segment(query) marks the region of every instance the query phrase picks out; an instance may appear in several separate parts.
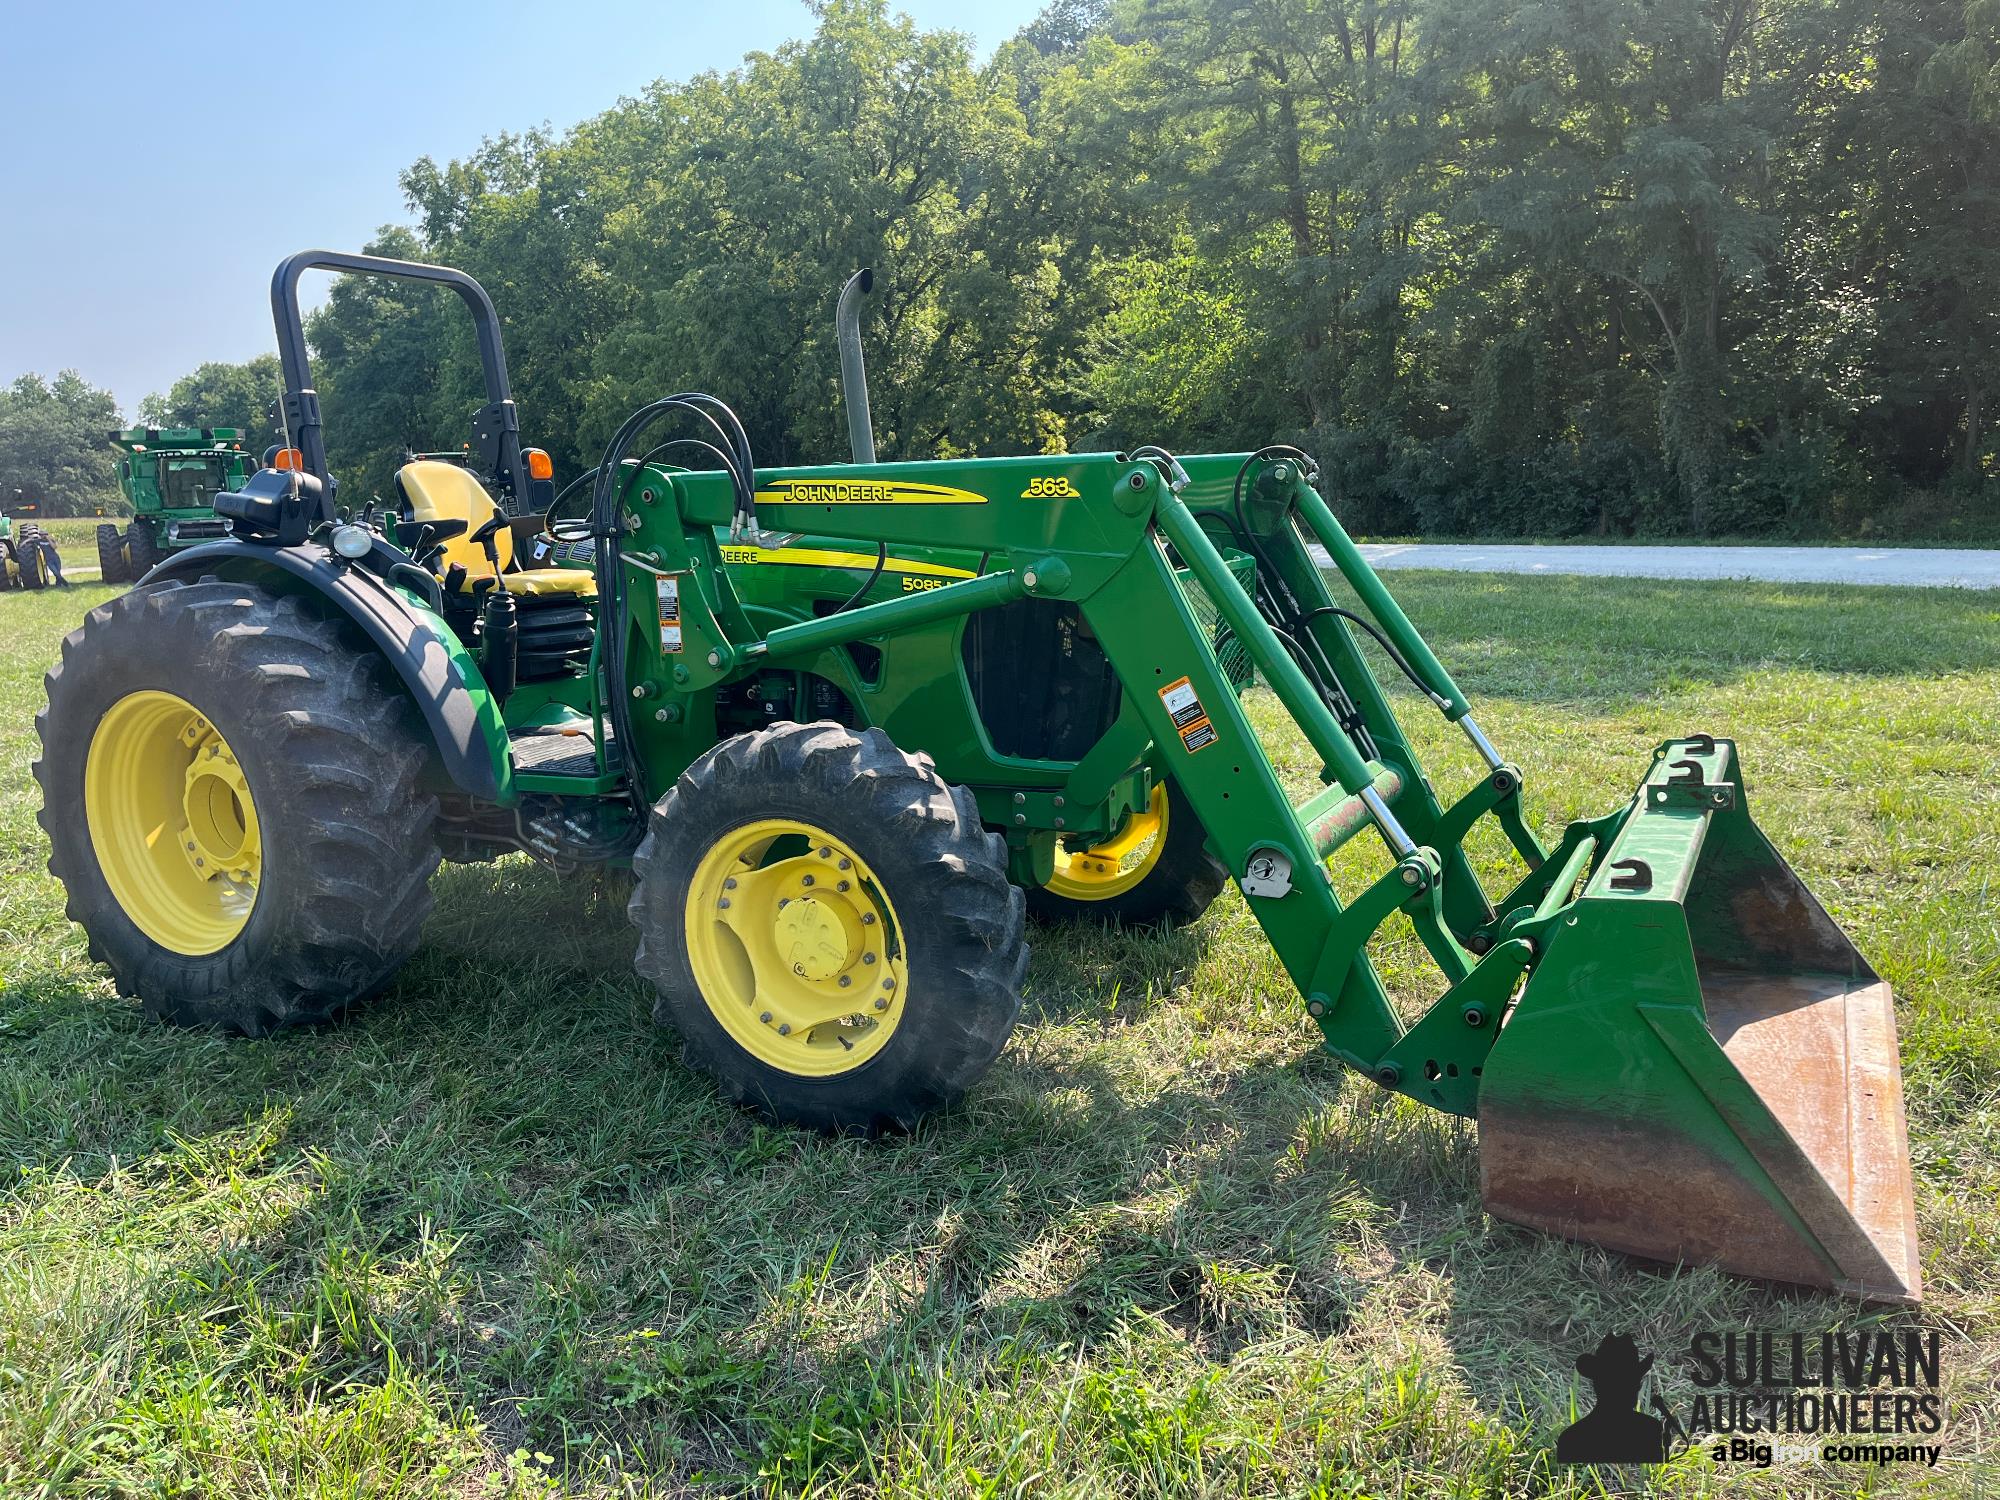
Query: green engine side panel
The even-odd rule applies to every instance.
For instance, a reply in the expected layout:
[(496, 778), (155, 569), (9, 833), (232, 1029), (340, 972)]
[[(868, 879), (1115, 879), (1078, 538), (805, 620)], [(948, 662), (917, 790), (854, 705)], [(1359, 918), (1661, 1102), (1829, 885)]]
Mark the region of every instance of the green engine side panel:
[[(728, 490), (720, 476), (650, 469), (626, 489), (634, 540), (627, 544), (630, 693), (645, 704), (634, 716), (650, 789), (662, 788), (717, 738), (716, 694), (755, 693), (760, 672), (799, 672), (838, 687), (862, 720), (933, 756), (946, 779), (972, 786), (997, 813), (1020, 791), (1035, 834), (1108, 832), (1145, 792), (1143, 734), (1128, 765), (1090, 768), (1084, 796), (1064, 797), (1078, 763), (1014, 757), (997, 751), (979, 716), (963, 666), (963, 615), (855, 641), (810, 655), (711, 672), (692, 630), (678, 653), (663, 648), (658, 599), (663, 577), (683, 599), (697, 577), (716, 576), (714, 616), (729, 641), (741, 643), (851, 607), (931, 593), (1040, 553), (1057, 554), (1072, 577), (1066, 600), (1108, 578), (1144, 538), (1144, 523), (1113, 503), (1113, 489), (1133, 467), (1111, 454), (874, 466), (862, 480), (847, 466), (759, 472), (759, 522), (786, 540), (730, 541)], [(938, 546), (941, 534), (963, 544)]]

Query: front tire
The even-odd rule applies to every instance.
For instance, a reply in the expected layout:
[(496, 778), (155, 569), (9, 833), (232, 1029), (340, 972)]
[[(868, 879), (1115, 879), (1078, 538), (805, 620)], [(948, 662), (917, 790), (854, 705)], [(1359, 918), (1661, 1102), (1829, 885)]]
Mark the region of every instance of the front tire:
[(46, 678), (47, 704), (35, 721), (43, 750), (32, 768), (44, 794), (39, 819), (51, 843), (50, 869), (68, 889), (68, 915), (87, 932), (91, 952), (156, 1019), (255, 1034), (328, 1018), (380, 989), (416, 947), (439, 857), (431, 832), (437, 803), (418, 786), (428, 752), (407, 699), (372, 646), (297, 600), (211, 579), (145, 584), (91, 611)]
[(996, 1058), (1016, 1020), (1027, 959), (1022, 894), (1007, 881), (1004, 841), (984, 831), (971, 793), (945, 784), (927, 758), (905, 755), (881, 730), (783, 723), (723, 741), (696, 760), (657, 804), (633, 865), (638, 882), (628, 911), (641, 936), (637, 966), (658, 989), (655, 1018), (678, 1029), (690, 1064), (715, 1076), (728, 1096), (779, 1121), (841, 1133), (903, 1129), (959, 1098)]
[(41, 552), (37, 545), (17, 549), (16, 556), (20, 586), (27, 590), (40, 590), (46, 586), (47, 577)]
[(101, 523), (96, 529), (97, 552), (100, 566), (100, 581), (106, 584), (123, 584), (132, 581), (127, 572), (127, 564), (123, 549), (123, 533), (117, 525)]

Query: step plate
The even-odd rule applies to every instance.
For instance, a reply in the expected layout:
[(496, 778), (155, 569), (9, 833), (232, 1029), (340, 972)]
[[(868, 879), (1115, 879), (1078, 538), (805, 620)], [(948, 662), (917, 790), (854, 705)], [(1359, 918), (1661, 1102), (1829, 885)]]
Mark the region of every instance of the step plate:
[[(526, 729), (510, 733), (510, 755), (515, 772), (540, 775), (594, 777), (597, 773), (594, 742), (588, 730), (566, 732), (561, 729)], [(607, 728), (607, 745), (612, 741)]]

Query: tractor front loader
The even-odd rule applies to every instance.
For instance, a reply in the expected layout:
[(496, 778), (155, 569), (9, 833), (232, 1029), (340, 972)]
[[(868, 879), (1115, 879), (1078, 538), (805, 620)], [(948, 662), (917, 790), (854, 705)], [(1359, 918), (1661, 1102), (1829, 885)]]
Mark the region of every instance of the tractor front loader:
[[(1626, 1251), (1901, 1303), (1918, 1299), (1919, 1274), (1891, 995), (1752, 822), (1734, 744), (1696, 732), (1661, 745), (1633, 796), (1545, 847), (1523, 811), (1524, 774), (1481, 733), (1468, 700), (1353, 545), (1296, 449), (1178, 458), (1161, 450), (932, 462), (874, 462), (851, 283), (840, 316), (854, 463), (760, 469), (730, 408), (704, 393), (670, 393), (634, 412), (594, 468), (559, 495), (546, 456), (522, 445), (492, 303), (468, 276), (443, 268), (310, 251), (281, 265), (273, 286), (293, 456), (215, 501), (233, 536), (172, 558), (66, 641), (40, 724), (44, 828), (92, 949), (155, 1015), (255, 1032), (332, 1014), (380, 989), (416, 944), (436, 863), (522, 850), (560, 869), (630, 865), (639, 962), (691, 1062), (772, 1118), (843, 1132), (902, 1127), (959, 1097), (1001, 1050), (1020, 1006), (1026, 906), (1046, 918), (1189, 922), (1233, 879), (1333, 1055), (1381, 1088), (1479, 1122), (1484, 1205), (1498, 1217)], [(412, 459), (387, 509), (338, 504), (297, 308), (298, 279), (310, 268), (420, 279), (454, 289), (475, 316), (488, 387), (464, 462)], [(1471, 741), (1485, 774), (1450, 800), (1434, 791), (1361, 647), (1365, 636)], [(1368, 941), (1394, 913), (1406, 915), (1441, 974), (1436, 1000), (1405, 1026), (1367, 954)], [(1322, 761), (1320, 792), (1293, 806), (1239, 699), (1254, 680), (1272, 693)], [(1523, 867), (1511, 890), (1483, 889), (1463, 846), (1491, 817)], [(1380, 877), (1343, 903), (1325, 860), (1363, 832), (1387, 849)], [(1312, 550), (1322, 548), (1347, 588), (1339, 603)]]

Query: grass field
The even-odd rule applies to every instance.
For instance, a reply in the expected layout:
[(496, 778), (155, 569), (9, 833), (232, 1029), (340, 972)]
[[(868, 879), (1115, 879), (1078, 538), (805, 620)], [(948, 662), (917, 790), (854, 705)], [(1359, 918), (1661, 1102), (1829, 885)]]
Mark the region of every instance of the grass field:
[[(1640, 1475), (1555, 1468), (1549, 1445), (1576, 1408), (1575, 1356), (1612, 1330), (1675, 1349), (1697, 1328), (1818, 1329), (1880, 1317), (1836, 1300), (1642, 1265), (1483, 1219), (1472, 1130), (1359, 1082), (1313, 1053), (1313, 1032), (1233, 890), (1194, 930), (1168, 937), (1041, 929), (1016, 1041), (962, 1108), (901, 1141), (835, 1142), (762, 1126), (722, 1104), (652, 1025), (617, 902), (520, 862), (444, 872), (425, 946), (394, 989), (341, 1027), (251, 1043), (142, 1025), (66, 924), (34, 820), (32, 717), (60, 636), (104, 590), (0, 596), (0, 1159), (0, 1494), (21, 1495), (1408, 1495), (1563, 1494), (1641, 1484)], [(1973, 1493), (2000, 1453), (2000, 1033), (2000, 598), (1987, 594), (1402, 573), (1394, 587), (1519, 761), (1545, 830), (1624, 801), (1659, 739), (1701, 728), (1741, 740), (1757, 818), (1898, 991), (1930, 1324), (1943, 1330), (1946, 1415), (1940, 1468), (1725, 1470), (1694, 1449), (1642, 1482), (1669, 1494)], [(1448, 790), (1473, 774), (1456, 731), (1409, 715)], [(1400, 1001), (1421, 1003), (1431, 976), (1406, 934), (1380, 952)], [(1358, 839), (1336, 868), (1346, 889), (1378, 856)], [(1304, 789), (1305, 753), (1272, 730), (1282, 768)]]

